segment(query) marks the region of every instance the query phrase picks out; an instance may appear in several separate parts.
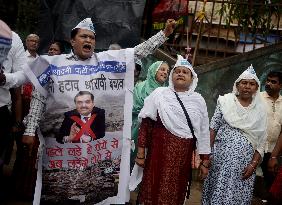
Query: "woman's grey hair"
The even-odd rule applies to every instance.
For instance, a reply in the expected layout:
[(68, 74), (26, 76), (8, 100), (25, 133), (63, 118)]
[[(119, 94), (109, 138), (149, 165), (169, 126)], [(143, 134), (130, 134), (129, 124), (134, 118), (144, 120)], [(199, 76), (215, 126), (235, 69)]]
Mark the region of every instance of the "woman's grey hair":
[(114, 43), (112, 45), (111, 43), (108, 49), (111, 50), (119, 50), (123, 48), (119, 45), (120, 44)]

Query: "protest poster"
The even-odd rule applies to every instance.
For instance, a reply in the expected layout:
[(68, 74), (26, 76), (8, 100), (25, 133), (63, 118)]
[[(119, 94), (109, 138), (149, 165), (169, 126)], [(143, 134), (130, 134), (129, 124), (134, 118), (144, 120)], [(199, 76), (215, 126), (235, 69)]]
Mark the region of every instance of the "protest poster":
[[(128, 188), (131, 133), (131, 117), (134, 62), (133, 49), (124, 49), (119, 51), (115, 50), (93, 54), (92, 58), (82, 61), (69, 59), (68, 55), (50, 56), (41, 56), (29, 65), (25, 67), (25, 71), (37, 90), (47, 98), (46, 105), (46, 110), (41, 121), (38, 133), (40, 140), (38, 171), (36, 189), (33, 204), (57, 204), (75, 201), (81, 204), (119, 204), (129, 201), (129, 192)], [(87, 108), (84, 96), (89, 97), (89, 103), (94, 105)], [(89, 119), (84, 120), (85, 112), (90, 110)]]

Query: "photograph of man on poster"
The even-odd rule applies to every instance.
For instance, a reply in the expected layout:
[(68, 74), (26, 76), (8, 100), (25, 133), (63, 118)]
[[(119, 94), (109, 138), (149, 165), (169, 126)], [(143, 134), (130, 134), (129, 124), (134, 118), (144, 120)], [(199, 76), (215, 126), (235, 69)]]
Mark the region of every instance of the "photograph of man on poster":
[(60, 128), (59, 134), (56, 138), (57, 142), (62, 143), (85, 143), (105, 137), (105, 110), (100, 108), (96, 107), (94, 101), (94, 95), (88, 91), (81, 91), (75, 96), (74, 101), (76, 109), (64, 113), (64, 119)]

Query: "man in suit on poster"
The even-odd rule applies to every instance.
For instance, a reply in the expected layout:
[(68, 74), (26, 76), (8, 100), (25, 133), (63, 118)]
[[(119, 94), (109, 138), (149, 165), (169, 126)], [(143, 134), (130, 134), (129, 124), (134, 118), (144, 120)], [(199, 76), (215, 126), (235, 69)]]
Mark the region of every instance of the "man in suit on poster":
[(105, 136), (105, 110), (97, 107), (95, 107), (93, 94), (88, 91), (81, 91), (75, 96), (74, 100), (76, 107), (76, 109), (69, 111), (64, 114), (65, 116), (60, 129), (60, 132), (56, 139), (60, 143), (66, 143), (70, 142), (75, 143), (80, 143), (78, 142), (85, 143), (90, 142), (90, 141), (102, 138)]

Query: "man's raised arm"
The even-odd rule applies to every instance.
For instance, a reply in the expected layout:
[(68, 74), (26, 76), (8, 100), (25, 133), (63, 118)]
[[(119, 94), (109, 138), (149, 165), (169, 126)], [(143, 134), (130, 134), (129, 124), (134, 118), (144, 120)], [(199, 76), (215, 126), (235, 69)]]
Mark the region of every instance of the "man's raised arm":
[(158, 48), (166, 41), (168, 36), (172, 34), (176, 26), (176, 21), (173, 19), (168, 19), (166, 23), (165, 29), (159, 32), (144, 42), (134, 47), (134, 54), (135, 62), (145, 57), (150, 54), (151, 54)]

